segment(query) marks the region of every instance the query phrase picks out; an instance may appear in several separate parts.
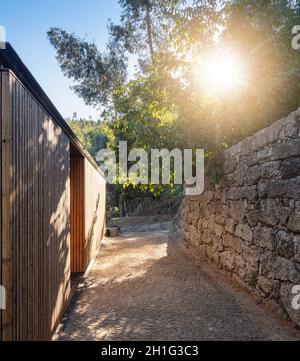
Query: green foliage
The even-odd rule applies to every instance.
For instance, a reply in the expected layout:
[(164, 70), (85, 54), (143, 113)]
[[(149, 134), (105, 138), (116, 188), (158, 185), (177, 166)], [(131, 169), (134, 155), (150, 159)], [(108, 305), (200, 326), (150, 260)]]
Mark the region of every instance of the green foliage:
[(141, 147), (148, 151), (152, 148), (158, 148), (165, 147), (170, 149), (176, 145), (178, 136), (174, 127), (174, 106), (168, 102), (168, 98), (165, 89), (158, 84), (159, 81), (153, 72), (149, 76), (141, 76), (131, 81), (124, 86), (115, 90), (115, 97), (114, 108), (118, 115), (111, 124), (117, 140), (127, 140), (132, 147)]
[(141, 67), (147, 66), (157, 52), (168, 45), (167, 39), (168, 35), (167, 29), (170, 25), (170, 20), (166, 17), (165, 8), (166, 1), (162, 0), (118, 0), (122, 10), (121, 15), (121, 24), (117, 24), (109, 23), (109, 29), (111, 38), (116, 43), (124, 47), (129, 54), (133, 54), (137, 56)]
[(83, 98), (86, 103), (90, 105), (107, 105), (111, 99), (110, 97), (112, 88), (124, 83), (126, 76), (126, 59), (124, 51), (120, 45), (115, 42), (110, 42), (106, 53), (100, 53), (95, 44), (78, 38), (75, 34), (70, 34), (59, 28), (51, 28), (47, 34), (51, 43), (57, 51), (57, 59), (65, 76), (74, 80), (76, 84), (73, 88), (76, 94)]
[(96, 160), (97, 153), (100, 149), (104, 149), (110, 147), (114, 144), (115, 138), (113, 132), (109, 126), (103, 122), (100, 121), (96, 122), (83, 119), (74, 120), (66, 119), (69, 125), (77, 137), (80, 141), (94, 158)]
[[(93, 125), (85, 121), (71, 123), (72, 128), (93, 155), (105, 144), (116, 150), (119, 140), (128, 140), (129, 150), (135, 147), (142, 147), (148, 151), (152, 148), (206, 148), (207, 175), (217, 183), (222, 176), (219, 170), (218, 155), (221, 150), (275, 121), (300, 106), (300, 54), (291, 47), (291, 29), (296, 24), (300, 24), (300, 2), (284, 0), (236, 0), (232, 1), (202, 0), (118, 0), (122, 10), (120, 24), (109, 23), (110, 40), (106, 52), (101, 54), (95, 45), (57, 28), (50, 29), (48, 36), (57, 53), (57, 58), (65, 75), (73, 79), (77, 84), (74, 89), (87, 103), (101, 107), (105, 121)], [(201, 69), (199, 63), (206, 53), (219, 48), (225, 48), (238, 53), (245, 65), (247, 80), (244, 88), (236, 92), (213, 98), (209, 96), (198, 74)], [(121, 186), (114, 187), (118, 197), (142, 197), (151, 194), (158, 196), (173, 189), (160, 186), (137, 186), (129, 183), (125, 188)], [(131, 79), (126, 78), (127, 57), (133, 54), (138, 60), (139, 67)]]
[(237, 48), (246, 62), (249, 74), (249, 86), (246, 93), (241, 95), (239, 99), (239, 106), (232, 104), (226, 117), (231, 119), (231, 125), (234, 130), (234, 137), (228, 139), (230, 143), (268, 125), (296, 108), (300, 105), (299, 97), (300, 85), (300, 54), (291, 47), (292, 36), (291, 31), (293, 26), (300, 22), (299, 1), (275, 0), (262, 1), (252, 0), (226, 2), (223, 13), (225, 29), (222, 34), (222, 42), (231, 48)]

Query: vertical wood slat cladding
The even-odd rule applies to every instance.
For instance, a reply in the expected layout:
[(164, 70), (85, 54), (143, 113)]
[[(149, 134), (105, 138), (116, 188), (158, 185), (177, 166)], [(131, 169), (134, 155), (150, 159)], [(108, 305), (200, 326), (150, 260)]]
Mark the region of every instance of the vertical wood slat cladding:
[(12, 251), (11, 242), (13, 225), (12, 190), (12, 134), (12, 105), (10, 100), (11, 84), (11, 79), (8, 73), (2, 73), (1, 82), (1, 138), (1, 183), (2, 181), (1, 198), (2, 202), (1, 207), (2, 224), (1, 231), (1, 245), (2, 250), (1, 254), (2, 272), (2, 284), (5, 288), (6, 292), (6, 309), (2, 311), (2, 339), (12, 339), (12, 322), (13, 312), (12, 308), (13, 304), (12, 289), (13, 276), (12, 255)]
[(24, 87), (11, 73), (1, 71), (1, 193), (2, 197), (1, 212), (1, 284), (5, 285), (7, 296), (7, 309), (1, 312), (1, 340), (48, 340), (55, 329), (69, 298), (70, 290), (70, 173), (69, 140)]
[[(103, 234), (105, 221), (105, 181), (95, 168), (94, 163), (80, 147), (61, 123), (57, 122), (57, 113), (51, 111), (51, 108), (40, 99), (41, 103), (36, 100), (37, 92), (30, 93), (23, 83), (10, 70), (0, 69), (0, 191), (1, 196), (0, 219), (0, 255), (1, 259), (0, 272), (0, 282), (6, 289), (6, 309), (0, 312), (0, 340), (49, 340), (53, 333), (70, 299), (71, 289), (71, 272), (85, 272), (98, 251)], [(76, 150), (77, 156), (72, 153), (70, 142)], [(55, 121), (48, 115), (47, 110), (55, 117)], [(45, 109), (40, 105), (44, 103)]]
[(87, 160), (82, 157), (71, 157), (71, 247), (71, 272), (85, 272), (90, 263), (93, 259), (99, 248), (101, 240), (103, 236), (105, 221), (105, 189), (106, 187), (104, 179), (96, 172), (91, 164)]
[[(2, 251), (3, 246), (2, 227), (2, 122), (3, 116), (2, 95), (2, 72), (0, 72), (0, 161), (1, 165), (0, 170), (0, 192), (1, 196), (0, 213), (0, 257), (1, 261), (0, 266), (0, 282), (1, 286), (3, 285), (3, 281), (2, 276), (3, 272)], [(3, 320), (3, 314), (4, 312), (1, 308), (0, 313), (0, 340), (4, 339), (3, 338), (2, 328)]]
[(84, 266), (83, 252), (84, 240), (84, 157), (75, 157), (71, 156), (71, 173), (70, 177), (71, 181), (71, 272), (80, 273), (85, 271)]
[[(0, 142), (0, 160), (1, 164), (0, 171), (0, 192), (1, 196), (0, 213), (0, 257), (1, 261), (0, 266), (0, 283), (2, 287), (3, 283), (4, 285), (2, 276), (3, 274), (3, 264), (2, 259), (3, 261), (2, 252), (3, 245), (2, 226), (2, 125), (3, 115), (2, 94), (3, 94), (2, 87), (2, 74), (0, 71)], [(4, 322), (3, 318), (4, 314), (4, 312), (1, 308), (0, 313), (0, 340), (4, 339), (3, 338), (3, 330), (2, 326)]]
[[(3, 110), (2, 103), (2, 74), (0, 71), (0, 161), (1, 165), (0, 170), (0, 192), (1, 196), (0, 213), (0, 257), (1, 261), (0, 266), (0, 283), (1, 287), (3, 285), (2, 274), (2, 267), (3, 269), (2, 260), (2, 243), (3, 245), (2, 238), (3, 240), (2, 233), (2, 114)], [(4, 339), (3, 338), (2, 331), (2, 314), (3, 312), (1, 308), (0, 310), (0, 340)]]

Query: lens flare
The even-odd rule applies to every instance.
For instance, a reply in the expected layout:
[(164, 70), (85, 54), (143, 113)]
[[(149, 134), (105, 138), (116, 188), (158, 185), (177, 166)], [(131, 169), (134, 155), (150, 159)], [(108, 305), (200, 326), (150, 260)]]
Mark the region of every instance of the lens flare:
[(215, 95), (227, 95), (231, 92), (238, 91), (243, 84), (245, 84), (245, 72), (243, 66), (243, 62), (235, 55), (228, 52), (219, 52), (209, 56), (202, 62), (200, 66), (201, 71), (201, 79), (204, 83), (205, 88), (210, 92)]

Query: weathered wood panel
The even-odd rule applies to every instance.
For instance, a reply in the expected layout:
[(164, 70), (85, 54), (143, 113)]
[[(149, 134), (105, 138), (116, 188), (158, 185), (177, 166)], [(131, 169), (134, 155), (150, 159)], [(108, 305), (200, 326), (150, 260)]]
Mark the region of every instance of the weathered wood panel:
[(105, 222), (105, 190), (106, 186), (103, 178), (85, 158), (79, 156), (71, 157), (71, 272), (85, 272), (99, 249), (100, 243), (103, 237)]
[(70, 171), (69, 140), (23, 86), (11, 73), (2, 71), (1, 112), (2, 138), (1, 155), (2, 185), (2, 215), (1, 246), (2, 281), (7, 291), (7, 309), (1, 313), (2, 323), (2, 340), (36, 340), (49, 339), (54, 331), (68, 301), (70, 292)]
[(83, 248), (84, 244), (84, 158), (79, 156), (71, 156), (71, 224), (71, 273), (81, 273), (85, 271), (84, 266)]
[(1, 242), (2, 284), (6, 291), (6, 309), (2, 311), (2, 339), (12, 339), (13, 296), (12, 295), (13, 270), (12, 259), (12, 250), (11, 243), (13, 227), (12, 200), (13, 195), (12, 188), (12, 135), (13, 127), (11, 122), (13, 109), (10, 97), (11, 87), (11, 78), (7, 72), (3, 72), (1, 79), (1, 119), (1, 174), (2, 181), (1, 198), (2, 202), (1, 207), (2, 224), (1, 231)]
[(0, 334), (1, 340), (50, 340), (70, 298), (71, 288), (71, 272), (85, 272), (99, 249), (105, 226), (105, 181), (95, 168), (95, 164), (76, 143), (77, 157), (73, 156), (70, 146), (73, 141), (50, 116), (36, 99), (11, 71), (0, 69), (0, 140), (0, 159), (1, 163), (0, 180), (1, 205), (0, 210), (0, 229), (1, 283), (6, 287), (6, 310), (1, 311)]
[[(0, 284), (3, 288), (2, 272), (3, 267), (2, 262), (2, 115), (3, 111), (2, 102), (2, 72), (0, 72), (0, 141), (1, 139), (0, 146), (0, 160), (1, 164), (0, 171), (0, 192), (1, 196), (0, 211), (0, 261), (1, 259), (0, 266)], [(0, 314), (0, 340), (4, 339), (3, 338), (2, 331), (2, 322), (3, 324), (2, 318), (2, 314), (3, 312), (1, 307)], [(0, 294), (1, 297), (2, 295), (2, 300), (1, 300), (3, 303), (4, 295), (5, 294)], [(2, 288), (0, 292), (4, 292), (4, 289)], [(4, 306), (3, 304), (2, 307)]]

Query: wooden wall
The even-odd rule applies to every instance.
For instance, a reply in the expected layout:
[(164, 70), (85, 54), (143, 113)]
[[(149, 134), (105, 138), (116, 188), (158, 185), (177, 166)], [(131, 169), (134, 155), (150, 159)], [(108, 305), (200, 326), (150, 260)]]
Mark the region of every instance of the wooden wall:
[(78, 156), (71, 156), (71, 272), (80, 273), (84, 273), (99, 250), (100, 242), (103, 237), (105, 222), (105, 211), (106, 201), (105, 197), (106, 187), (105, 181), (102, 177), (86, 159)]
[(50, 338), (60, 318), (69, 297), (70, 289), (70, 183), (69, 140), (23, 86), (11, 73), (2, 71), (2, 132), (1, 136), (2, 142), (1, 160), (2, 164), (2, 233), (1, 243), (2, 247), (3, 283), (7, 290), (7, 309), (1, 313), (3, 326), (1, 338), (5, 340), (46, 340)]
[[(0, 285), (3, 285), (2, 274), (3, 262), (2, 251), (3, 247), (2, 226), (2, 114), (3, 110), (2, 103), (2, 72), (0, 72), (0, 142), (0, 164), (1, 162), (0, 171), (0, 192), (1, 196), (0, 213), (0, 261), (1, 259), (0, 266)], [(2, 340), (2, 323), (3, 325), (2, 318), (2, 309), (0, 309), (0, 340)]]
[(0, 77), (0, 112), (1, 120), (0, 127), (1, 151), (0, 158), (1, 164), (0, 185), (1, 189), (0, 228), (1, 283), (6, 289), (7, 308), (1, 312), (0, 340), (49, 340), (55, 330), (70, 299), (71, 289), (71, 272), (85, 272), (99, 248), (105, 225), (105, 181), (88, 159), (81, 155), (78, 159), (73, 157), (70, 145), (72, 141), (60, 128), (23, 85), (10, 71), (0, 69)]
[(71, 156), (71, 177), (70, 175), (71, 183), (71, 272), (77, 273), (81, 273), (85, 271), (84, 258), (84, 158), (77, 155), (78, 156)]
[(11, 235), (12, 222), (13, 218), (12, 201), (12, 156), (11, 151), (12, 129), (10, 123), (10, 97), (11, 79), (8, 73), (1, 72), (1, 285), (6, 289), (6, 310), (1, 310), (1, 321), (2, 325), (1, 330), (1, 339), (12, 339), (12, 316), (13, 312), (12, 307), (13, 305), (12, 290), (13, 275), (12, 270), (12, 258)]

